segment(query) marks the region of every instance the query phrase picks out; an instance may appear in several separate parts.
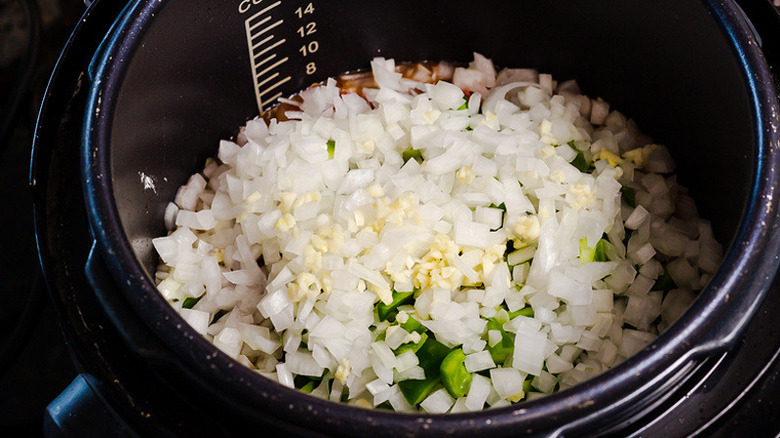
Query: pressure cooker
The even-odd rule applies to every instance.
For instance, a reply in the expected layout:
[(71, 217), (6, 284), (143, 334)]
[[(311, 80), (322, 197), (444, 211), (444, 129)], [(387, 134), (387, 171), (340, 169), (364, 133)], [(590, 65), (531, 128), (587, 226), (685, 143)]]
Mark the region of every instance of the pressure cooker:
[[(779, 203), (780, 173), (780, 83), (774, 72), (780, 40), (780, 21), (772, 5), (762, 0), (669, 0), (646, 2), (561, 0), (556, 2), (504, 1), (359, 2), (342, 0), (122, 1), (94, 0), (65, 47), (48, 87), (37, 125), (30, 180), (35, 198), (36, 235), (43, 270), (64, 333), (82, 374), (48, 409), (46, 428), (53, 435), (227, 435), (246, 430), (267, 435), (334, 436), (518, 436), (690, 435), (706, 431), (734, 406), (777, 355), (780, 335), (771, 318), (780, 304), (780, 290), (772, 284), (780, 259)], [(316, 398), (273, 382), (237, 363), (191, 329), (157, 291), (152, 277), (158, 262), (150, 239), (166, 234), (163, 213), (178, 189), (216, 150), (219, 139), (236, 135), (236, 128), (299, 90), (343, 72), (366, 68), (371, 57), (386, 56), (400, 61), (443, 60), (466, 63), (474, 50), (483, 53), (500, 66), (533, 67), (561, 78), (575, 78), (587, 94), (600, 96), (633, 118), (659, 142), (666, 144), (678, 164), (678, 179), (689, 188), (704, 217), (711, 218), (715, 236), (728, 248), (720, 268), (689, 310), (646, 349), (598, 377), (548, 397), (482, 412), (430, 415), (368, 410)], [(139, 174), (153, 178), (154, 190), (139, 182)]]

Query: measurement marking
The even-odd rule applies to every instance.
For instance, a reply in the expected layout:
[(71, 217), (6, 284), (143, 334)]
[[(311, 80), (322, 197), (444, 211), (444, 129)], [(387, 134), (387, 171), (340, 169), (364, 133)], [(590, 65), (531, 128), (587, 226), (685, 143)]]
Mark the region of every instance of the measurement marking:
[(252, 32), (251, 31), (261, 25), (269, 21), (272, 17), (270, 15), (262, 20), (256, 23), (250, 27), (248, 27), (248, 31)]
[(277, 72), (267, 78), (261, 82), (257, 84), (257, 89), (259, 92), (259, 87), (263, 86), (266, 83), (275, 78), (279, 76), (279, 73)]
[(277, 67), (285, 62), (290, 58), (286, 57), (278, 61), (261, 72), (256, 75), (261, 78), (264, 74), (273, 69)]
[(251, 47), (251, 50), (253, 50), (257, 48), (263, 44), (274, 38), (274, 35), (272, 34), (263, 40), (257, 43)]
[(286, 41), (286, 39), (281, 39), (272, 45), (266, 48), (255, 55), (255, 59), (256, 58), (274, 48), (278, 46)]
[(256, 33), (252, 38), (253, 39), (274, 28), (281, 24), (282, 24), (283, 20), (278, 20), (278, 21), (271, 25)]
[(247, 26), (249, 26), (249, 22), (260, 16), (261, 16), (272, 9), (278, 6), (281, 2), (281, 0), (256, 13), (251, 16), (246, 20), (247, 24)]
[(262, 65), (276, 57), (276, 54), (273, 54), (269, 56), (262, 61), (256, 64), (255, 66), (255, 70)]
[(271, 91), (277, 87), (289, 81), (292, 77), (288, 76), (287, 77), (279, 81), (267, 88), (261, 93), (260, 92), (260, 96), (262, 96)]
[(265, 102), (271, 102), (276, 99), (282, 96), (282, 94), (280, 91), (273, 96), (268, 99), (268, 100), (261, 103), (261, 106), (265, 104)]
[[(278, 54), (270, 52), (287, 41), (283, 38), (275, 40), (276, 36), (270, 31), (283, 23), (283, 19), (275, 20), (270, 11), (282, 4), (281, 0), (276, 1), (245, 20), (245, 26), (247, 42), (252, 70), (255, 95), (259, 110), (262, 112), (265, 105), (282, 96), (283, 92), (279, 91), (266, 100), (262, 97), (270, 94), (275, 89), (291, 80), (291, 75), (279, 80), (280, 73), (272, 71), (289, 60), (289, 58), (277, 59)], [(265, 85), (275, 80), (278, 81), (266, 89), (261, 90)], [(258, 73), (259, 68), (265, 69)]]

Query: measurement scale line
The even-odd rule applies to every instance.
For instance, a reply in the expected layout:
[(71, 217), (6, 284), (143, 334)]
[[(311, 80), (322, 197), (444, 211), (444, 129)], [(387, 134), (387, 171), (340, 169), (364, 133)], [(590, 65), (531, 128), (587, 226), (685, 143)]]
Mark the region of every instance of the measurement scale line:
[(274, 28), (283, 23), (283, 20), (281, 19), (279, 20), (273, 24), (267, 27), (261, 31), (255, 34), (252, 38), (253, 39), (262, 34)]
[(251, 32), (252, 30), (265, 23), (269, 21), (269, 20), (273, 17), (269, 16), (247, 28), (247, 30)]
[(286, 57), (278, 61), (261, 72), (257, 74), (257, 77), (261, 77), (266, 73), (282, 64), (290, 59)]
[(263, 14), (276, 7), (281, 3), (281, 1), (277, 1), (277, 2), (258, 12), (249, 17), (245, 22), (249, 22), (253, 20), (259, 16), (262, 16)]
[[(252, 40), (253, 38), (249, 30), (250, 24), (249, 20), (246, 20), (245, 23), (246, 32), (245, 32), (247, 40), (247, 46), (249, 50), (250, 63), (252, 68), (252, 71), (255, 72), (255, 64), (253, 56)], [(261, 97), (259, 96), (258, 79), (257, 75), (253, 75), (254, 90), (256, 99), (258, 106), (259, 112), (262, 113), (263, 107)]]
[[(269, 52), (283, 44), (286, 40), (282, 38), (277, 41), (274, 34), (270, 31), (283, 23), (283, 19), (274, 20), (271, 11), (283, 2), (279, 0), (270, 0), (274, 2), (254, 14), (244, 21), (245, 27), (250, 65), (252, 69), (255, 95), (259, 110), (262, 114), (264, 106), (282, 95), (281, 91), (269, 99), (263, 99), (263, 96), (270, 94), (271, 90), (280, 86), (291, 79), (288, 75), (287, 79), (279, 80), (280, 73), (272, 70), (289, 60), (287, 57), (278, 60), (278, 54)], [(267, 90), (260, 93), (262, 87), (274, 80), (278, 81)], [(273, 63), (258, 74), (259, 69)], [(258, 0), (254, 0), (255, 5), (261, 2)], [(271, 46), (265, 47), (266, 43)]]
[(292, 77), (288, 76), (287, 77), (277, 82), (273, 85), (272, 85), (267, 88), (262, 92), (260, 94), (261, 97), (267, 93), (271, 91), (277, 87), (289, 81)]
[(256, 71), (258, 67), (275, 58), (276, 56), (276, 54), (272, 54), (266, 58), (262, 61), (256, 64), (254, 70)]
[(266, 101), (261, 102), (261, 107), (265, 105), (265, 103), (270, 102), (282, 96), (282, 94), (283, 93), (279, 92), (273, 96)]
[(259, 88), (271, 80), (279, 76), (279, 73), (277, 72), (267, 78), (261, 82), (258, 83), (256, 87), (257, 92), (259, 93)]
[(259, 42), (252, 46), (250, 50), (253, 50), (257, 48), (263, 44), (274, 38), (274, 35), (272, 34), (263, 40)]
[(264, 49), (256, 54), (255, 57), (256, 58), (265, 53), (284, 43), (287, 39), (281, 39), (272, 45)]

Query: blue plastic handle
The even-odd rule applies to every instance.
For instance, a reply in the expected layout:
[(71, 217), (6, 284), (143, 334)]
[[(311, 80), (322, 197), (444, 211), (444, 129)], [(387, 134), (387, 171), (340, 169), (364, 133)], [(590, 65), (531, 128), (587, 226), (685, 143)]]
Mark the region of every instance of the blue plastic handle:
[(99, 393), (100, 385), (94, 377), (83, 372), (77, 376), (66, 389), (51, 402), (47, 407), (44, 414), (44, 436), (48, 438), (61, 437), (111, 437), (122, 438), (139, 436), (130, 429), (108, 405)]

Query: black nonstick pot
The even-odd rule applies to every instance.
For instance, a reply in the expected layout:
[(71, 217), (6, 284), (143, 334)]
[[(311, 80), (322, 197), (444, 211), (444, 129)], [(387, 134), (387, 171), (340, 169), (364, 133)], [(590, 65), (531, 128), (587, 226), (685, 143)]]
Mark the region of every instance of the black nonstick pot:
[[(687, 390), (715, 367), (713, 361), (732, 349), (764, 298), (777, 269), (780, 240), (778, 220), (780, 148), (778, 86), (770, 71), (772, 45), (777, 43), (777, 26), (767, 14), (750, 23), (735, 2), (699, 0), (647, 2), (603, 1), (378, 2), (237, 0), (233, 1), (131, 1), (124, 5), (96, 0), (61, 58), (41, 113), (32, 172), (42, 262), (51, 288), (70, 291), (59, 297), (60, 316), (79, 358), (97, 361), (83, 340), (88, 338), (103, 355), (95, 372), (118, 377), (120, 366), (137, 363), (136, 373), (122, 374), (121, 387), (109, 381), (88, 382), (114, 416), (129, 424), (127, 433), (228, 433), (249, 428), (273, 434), (361, 436), (444, 436), (541, 434), (567, 436), (622, 434), (639, 431), (662, 405), (681, 403)], [(677, 163), (677, 176), (696, 200), (702, 217), (711, 219), (716, 238), (729, 248), (720, 269), (690, 309), (650, 346), (613, 369), (581, 385), (544, 398), (504, 408), (466, 414), (414, 415), (365, 410), (321, 400), (279, 385), (238, 364), (193, 331), (159, 295), (151, 278), (157, 263), (150, 239), (166, 234), (162, 213), (178, 188), (214, 154), (219, 140), (236, 134), (237, 128), (282, 97), (342, 72), (366, 67), (373, 56), (388, 56), (400, 61), (435, 60), (466, 61), (478, 50), (502, 66), (535, 67), (560, 79), (576, 78), (585, 94), (601, 97), (632, 118), (659, 143), (667, 144)], [(62, 183), (82, 185), (85, 205), (73, 218), (62, 211), (81, 203)], [(766, 12), (763, 1), (744, 2), (751, 15)], [(83, 270), (86, 283), (79, 283), (70, 270)], [(154, 417), (166, 416), (165, 427), (151, 426)], [(56, 87), (63, 84), (79, 84), (68, 94)], [(134, 386), (150, 386), (157, 388), (135, 395)], [(88, 255), (79, 249), (84, 243), (94, 242)], [(79, 163), (71, 152), (81, 144)], [(84, 318), (93, 318), (100, 323), (84, 324)], [(76, 284), (90, 289), (86, 296)], [(70, 264), (84, 258), (84, 266)]]

